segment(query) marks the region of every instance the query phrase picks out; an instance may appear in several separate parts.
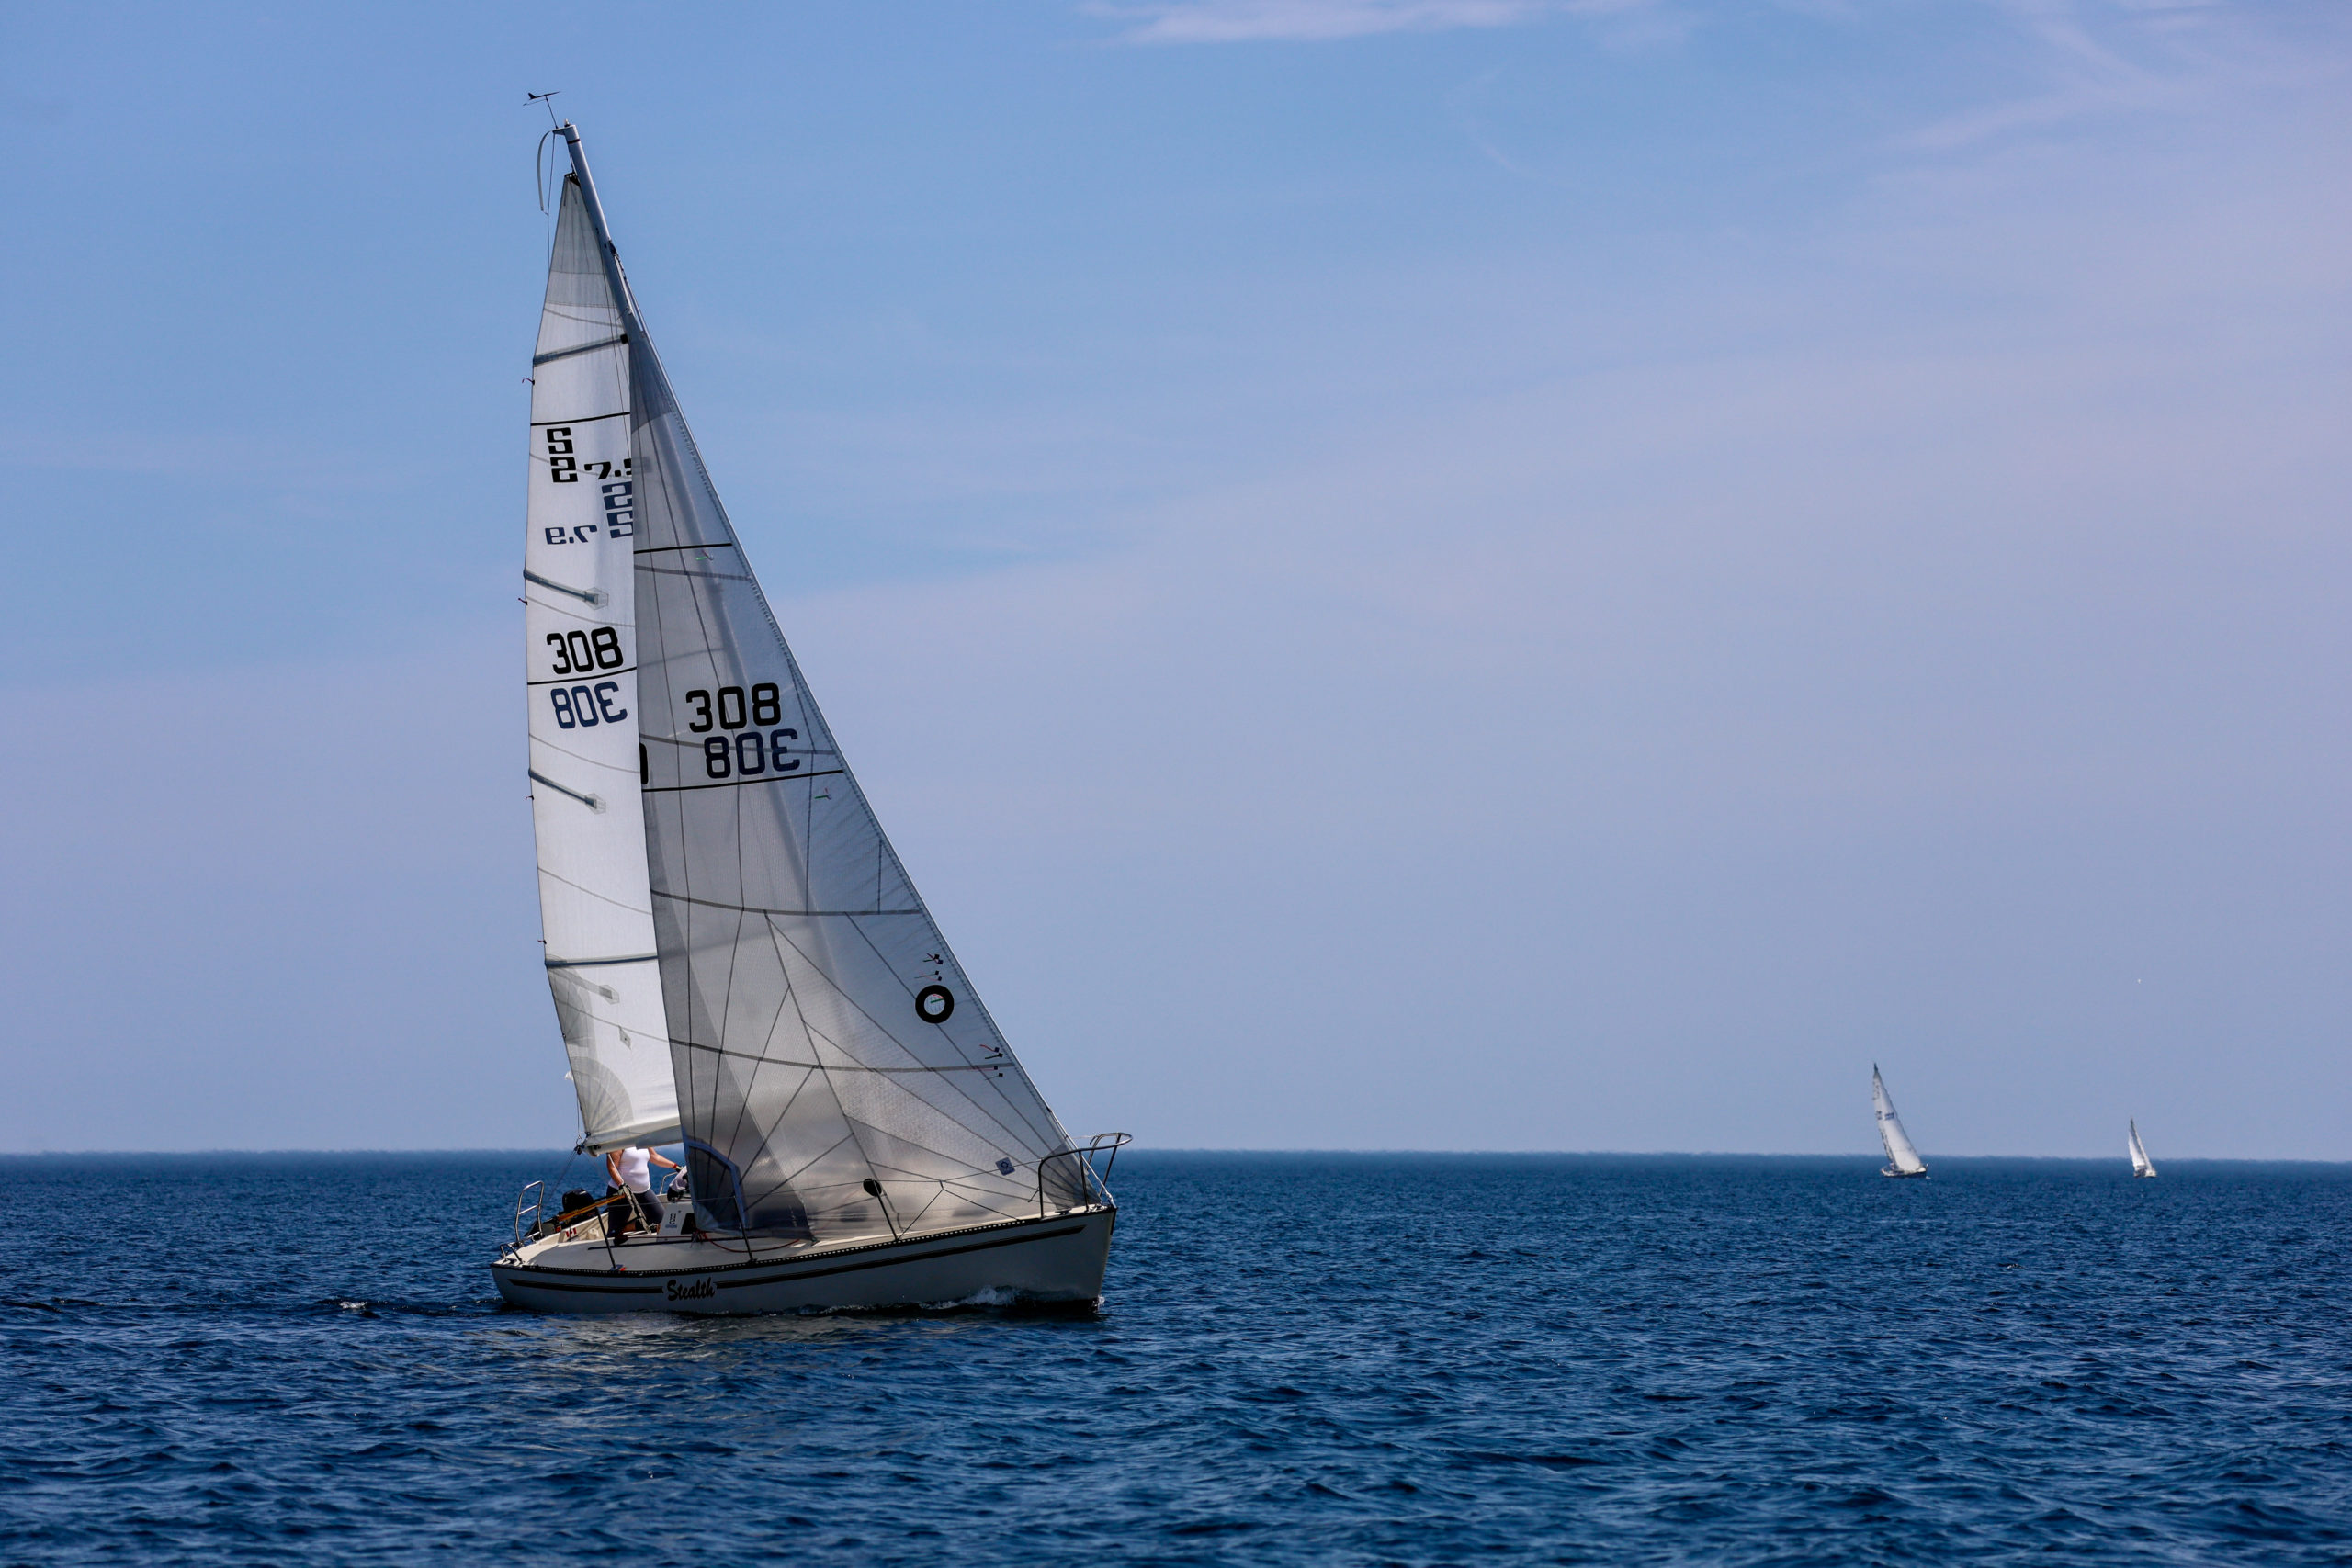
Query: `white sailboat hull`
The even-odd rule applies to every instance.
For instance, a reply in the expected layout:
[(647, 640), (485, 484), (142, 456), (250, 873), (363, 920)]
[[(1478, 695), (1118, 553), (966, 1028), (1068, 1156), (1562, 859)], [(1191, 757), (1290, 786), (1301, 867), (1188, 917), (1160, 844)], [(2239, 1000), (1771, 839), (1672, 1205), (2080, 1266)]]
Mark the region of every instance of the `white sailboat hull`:
[(1093, 1302), (1102, 1292), (1116, 1209), (1102, 1205), (1056, 1214), (914, 1236), (794, 1247), (752, 1241), (749, 1258), (741, 1238), (633, 1237), (608, 1247), (590, 1225), (526, 1244), (492, 1266), (495, 1282), (505, 1302), (528, 1310), (573, 1314), (660, 1312), (732, 1315), (827, 1310)]
[(1882, 1168), (1880, 1174), (1885, 1178), (1900, 1179), (1926, 1179), (1929, 1173), (1925, 1168), (1907, 1170), (1889, 1166)]

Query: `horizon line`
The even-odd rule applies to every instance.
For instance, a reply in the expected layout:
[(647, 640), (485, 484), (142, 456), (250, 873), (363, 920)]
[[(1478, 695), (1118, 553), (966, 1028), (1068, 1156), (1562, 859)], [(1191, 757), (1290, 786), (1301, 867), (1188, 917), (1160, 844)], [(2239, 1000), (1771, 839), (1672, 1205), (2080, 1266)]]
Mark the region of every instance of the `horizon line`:
[[(1233, 1147), (1170, 1145), (1142, 1150), (1145, 1154), (1230, 1156), (1323, 1156), (1832, 1160), (1868, 1163), (1883, 1158), (1878, 1153), (1714, 1150), (1341, 1147)], [(0, 1150), (0, 1162), (51, 1158), (152, 1158), (345, 1156), (444, 1157), (461, 1156), (597, 1157), (558, 1147), (489, 1145), (435, 1147), (215, 1147), (197, 1149), (57, 1149)], [(2201, 1156), (2166, 1155), (2164, 1164), (2352, 1165), (2352, 1157), (2254, 1156)], [(1928, 1161), (2043, 1161), (2054, 1163), (2129, 1164), (2128, 1157), (2120, 1155), (1973, 1154), (1940, 1153)], [(669, 1142), (650, 1147), (672, 1148), (683, 1145)]]

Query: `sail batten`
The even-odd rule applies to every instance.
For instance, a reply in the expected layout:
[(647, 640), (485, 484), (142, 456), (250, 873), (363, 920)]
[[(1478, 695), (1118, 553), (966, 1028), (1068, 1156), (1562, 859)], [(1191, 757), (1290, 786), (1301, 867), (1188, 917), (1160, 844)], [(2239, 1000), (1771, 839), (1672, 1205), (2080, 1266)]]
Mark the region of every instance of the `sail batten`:
[(901, 865), (816, 702), (720, 503), (620, 266), (575, 131), (564, 130), (611, 310), (600, 346), (585, 315), (547, 369), (623, 362), (635, 528), (632, 541), (637, 804), (677, 1110), (698, 1215), (706, 1226), (836, 1237), (1011, 1218), (1082, 1201), (1085, 1190), (1069, 1139), (1019, 1064)]

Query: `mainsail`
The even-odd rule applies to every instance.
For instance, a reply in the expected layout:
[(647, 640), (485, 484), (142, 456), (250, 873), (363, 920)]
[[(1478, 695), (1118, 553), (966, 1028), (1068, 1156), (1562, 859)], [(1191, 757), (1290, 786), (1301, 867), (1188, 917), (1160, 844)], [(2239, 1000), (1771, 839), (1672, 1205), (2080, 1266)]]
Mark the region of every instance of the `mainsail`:
[(635, 650), (635, 499), (629, 440), (629, 348), (582, 191), (567, 183), (560, 212), (532, 380), (528, 529), (525, 558), (529, 763), (547, 971), (579, 1101), (586, 1149), (666, 1141), (678, 1135), (677, 1103), (647, 883)]
[(1873, 1064), (1872, 1096), (1877, 1124), (1889, 1164), (1888, 1174), (1911, 1175), (1924, 1172), (1928, 1168), (1911, 1142), (1885, 1089), (1878, 1067)]
[(618, 320), (605, 329), (627, 341), (629, 476), (635, 484), (636, 724), (643, 743), (644, 847), (679, 1112), (698, 1219), (707, 1226), (832, 1236), (916, 1232), (1028, 1214), (1084, 1201), (1086, 1179), (1067, 1134), (1020, 1066), (904, 871), (844, 760), (772, 614), (703, 465), (620, 270), (575, 130), (563, 128), (573, 165), (564, 211), (581, 196), (594, 227)]
[(2155, 1177), (2156, 1171), (2136, 1131), (2136, 1118), (2128, 1122), (2128, 1151), (2135, 1177)]

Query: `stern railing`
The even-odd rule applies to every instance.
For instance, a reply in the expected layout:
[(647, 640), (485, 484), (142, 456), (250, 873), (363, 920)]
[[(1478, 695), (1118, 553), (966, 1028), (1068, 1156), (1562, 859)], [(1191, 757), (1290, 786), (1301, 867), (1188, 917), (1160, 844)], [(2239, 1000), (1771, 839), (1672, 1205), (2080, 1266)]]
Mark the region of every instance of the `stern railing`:
[[(514, 1213), (514, 1244), (519, 1247), (526, 1235), (535, 1237), (544, 1230), (560, 1230), (625, 1201), (628, 1196), (626, 1191), (609, 1194), (567, 1213), (560, 1213), (550, 1220), (544, 1217), (544, 1182), (534, 1181), (526, 1185), (519, 1195)], [(533, 1216), (533, 1222), (526, 1233), (522, 1217), (527, 1213)]]

